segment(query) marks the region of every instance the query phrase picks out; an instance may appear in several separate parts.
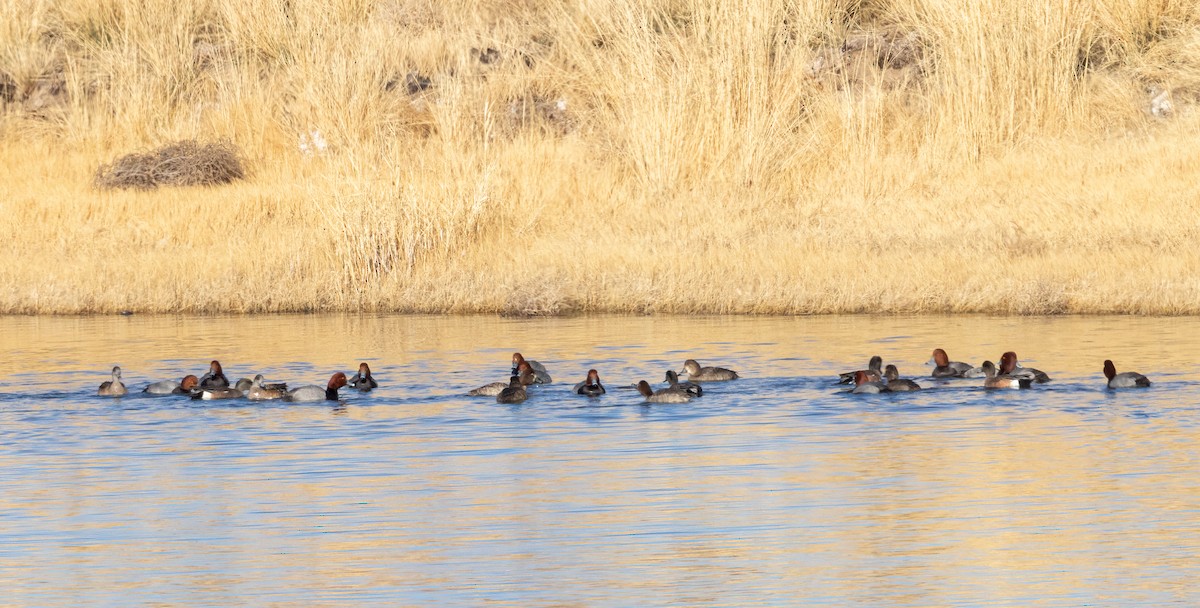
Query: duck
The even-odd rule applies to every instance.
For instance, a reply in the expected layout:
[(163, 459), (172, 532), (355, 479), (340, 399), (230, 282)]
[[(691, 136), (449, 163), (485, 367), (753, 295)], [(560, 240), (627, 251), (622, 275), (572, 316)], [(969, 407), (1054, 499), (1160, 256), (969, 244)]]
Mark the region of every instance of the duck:
[(512, 375), (520, 375), (520, 367), (523, 362), (528, 365), (533, 375), (533, 383), (542, 384), (550, 384), (552, 380), (545, 367), (540, 362), (527, 360), (518, 352), (514, 352), (512, 356)]
[[(502, 391), (510, 386), (510, 382), (493, 382), (468, 391), (467, 396), (496, 396)], [(536, 383), (535, 373), (528, 361), (522, 360), (518, 365), (512, 376), (518, 379), (524, 387)]]
[(257, 374), (252, 381), (251, 387), (246, 392), (246, 398), (251, 401), (257, 401), (279, 399), (283, 398), (287, 392), (285, 383), (268, 384), (264, 382), (264, 376), (261, 374)]
[(99, 387), (97, 394), (101, 396), (122, 396), (127, 394), (127, 390), (121, 379), (122, 373), (120, 366), (113, 366), (111, 373), (111, 380), (103, 382)]
[(1152, 384), (1147, 377), (1137, 372), (1129, 372), (1117, 373), (1115, 366), (1111, 360), (1105, 360), (1103, 369), (1105, 377), (1107, 378), (1107, 387), (1111, 389), (1124, 388), (1135, 388), (1148, 387)]
[(331, 377), (325, 388), (317, 385), (309, 385), (297, 388), (287, 392), (282, 397), (284, 401), (293, 402), (305, 402), (338, 401), (338, 389), (347, 385), (347, 376), (342, 372), (336, 372)]
[(357, 373), (348, 380), (348, 386), (355, 388), (362, 392), (367, 392), (378, 387), (377, 382), (373, 379), (369, 365), (365, 362), (361, 362)]
[(734, 380), (740, 377), (737, 372), (725, 368), (717, 367), (701, 367), (699, 363), (693, 359), (689, 359), (684, 362), (684, 369), (677, 373), (686, 373), (690, 382), (702, 382), (725, 381)]
[(930, 362), (936, 366), (930, 376), (935, 378), (954, 377), (964, 377), (964, 374), (972, 369), (971, 364), (960, 362), (951, 362), (945, 350), (938, 348), (933, 351)]
[(509, 385), (498, 393), (496, 396), (497, 403), (511, 403), (509, 404), (521, 403), (527, 399), (527, 392), (522, 381), (518, 376), (514, 375), (510, 379)]
[(532, 368), (537, 371), (547, 371), (544, 365), (537, 361), (531, 360), (526, 360), (520, 352), (514, 352), (512, 355), (512, 369), (515, 375), (515, 371), (521, 362), (528, 362)]
[(191, 398), (198, 400), (218, 400), (235, 399), (243, 397), (245, 392), (235, 387), (215, 387), (200, 389), (191, 393)]
[[(982, 365), (970, 369), (964, 372), (961, 377), (969, 379), (980, 378), (986, 378), (986, 373)], [(994, 363), (993, 366), (994, 369)]]
[(894, 365), (890, 364), (885, 367), (884, 378), (887, 380), (886, 387), (889, 391), (894, 392), (914, 391), (921, 390), (921, 386), (912, 380), (899, 378), (898, 368)]
[(858, 371), (866, 372), (869, 382), (878, 382), (882, 380), (882, 358), (877, 355), (870, 358), (867, 370), (858, 370), (839, 374), (839, 380), (838, 384), (851, 384), (855, 383)]
[(692, 382), (680, 382), (676, 371), (668, 369), (666, 373), (665, 380), (670, 387), (680, 389), (686, 391), (694, 397), (699, 397), (703, 395), (703, 390), (701, 386)]
[[(247, 378), (241, 378), (234, 384), (234, 388), (240, 390), (244, 393), (248, 393), (255, 385), (255, 380), (263, 374), (258, 374), (255, 379)], [(286, 393), (287, 387), (286, 382), (265, 383), (265, 380), (262, 384), (262, 388), (270, 390), (280, 390)]]
[(668, 387), (657, 391), (653, 391), (648, 383), (643, 380), (637, 384), (638, 391), (645, 397), (645, 401), (649, 403), (686, 403), (690, 401), (692, 397), (686, 390), (680, 389), (673, 387)]
[(468, 396), (496, 396), (504, 389), (510, 386), (510, 382), (494, 382), (482, 386), (478, 388), (469, 390), (467, 393)]
[(1001, 357), (999, 372), (1002, 375), (1009, 375), (1020, 378), (1028, 378), (1034, 383), (1046, 383), (1050, 381), (1049, 375), (1039, 370), (1032, 368), (1021, 367), (1018, 362), (1016, 353), (1012, 351), (1004, 353)]
[(595, 397), (606, 393), (605, 389), (600, 382), (598, 372), (594, 369), (590, 369), (585, 380), (575, 385), (573, 390), (577, 394), (591, 397)]
[(855, 373), (854, 381), (856, 386), (850, 392), (854, 394), (875, 394), (879, 393), (890, 392), (889, 386), (878, 380), (871, 380), (870, 374), (865, 370), (860, 370)]
[(154, 396), (190, 394), (194, 388), (198, 385), (198, 378), (194, 375), (188, 375), (178, 382), (166, 380), (153, 383), (145, 387), (142, 392)]
[(1031, 387), (1032, 382), (1031, 378), (1017, 377), (1005, 374), (998, 374), (997, 369), (994, 363), (990, 361), (984, 361), (981, 367), (984, 371), (985, 375), (984, 387), (988, 389), (1027, 389)]
[(229, 387), (230, 383), (224, 374), (221, 365), (217, 360), (211, 361), (209, 371), (199, 378), (199, 388), (220, 388)]

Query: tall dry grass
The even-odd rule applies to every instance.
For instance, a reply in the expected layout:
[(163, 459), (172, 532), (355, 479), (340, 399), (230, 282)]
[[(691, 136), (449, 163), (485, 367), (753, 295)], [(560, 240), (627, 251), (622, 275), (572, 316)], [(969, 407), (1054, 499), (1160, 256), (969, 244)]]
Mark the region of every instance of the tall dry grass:
[[(769, 0), (391, 1), (184, 0), (12, 0), (0, 6), (0, 217), (0, 312), (380, 310), (551, 314), (578, 311), (764, 313), (975, 311), (1019, 313), (1113, 312), (1179, 314), (1200, 313), (1200, 17), (1191, 3), (1174, 0), (1072, 0), (1035, 6), (1010, 0)], [(247, 161), (248, 179), (221, 187), (100, 192), (90, 184), (97, 167), (125, 154), (187, 139), (234, 141)]]

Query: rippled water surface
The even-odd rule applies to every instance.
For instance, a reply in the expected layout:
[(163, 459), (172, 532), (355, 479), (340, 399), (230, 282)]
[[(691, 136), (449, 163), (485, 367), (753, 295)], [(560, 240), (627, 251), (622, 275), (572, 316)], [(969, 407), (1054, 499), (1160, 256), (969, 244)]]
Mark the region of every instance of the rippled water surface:
[[(916, 317), (735, 318), (592, 317), (556, 318), (321, 316), (0, 318), (0, 601), (1, 605), (162, 604), (595, 605), (951, 605), (1042, 606), (1199, 604), (1200, 600), (1200, 429), (1200, 319)], [(95, 388), (118, 363), (130, 388), (203, 370), (216, 357), (231, 378), (263, 373), (270, 380), (324, 384), (330, 374), (368, 360), (382, 386), (370, 395), (344, 391), (341, 405), (199, 401), (177, 398), (97, 398)], [(836, 372), (859, 368), (875, 353), (916, 377), (936, 346), (975, 364), (1011, 349), (1055, 379), (1030, 391), (985, 392), (978, 381), (931, 382), (918, 394), (850, 396), (831, 384)], [(646, 405), (626, 385), (641, 378), (655, 383), (689, 356), (738, 369), (745, 379), (709, 386), (705, 396), (689, 405)], [(547, 365), (556, 383), (535, 388), (521, 406), (464, 396), (472, 387), (506, 378), (514, 349)], [(1103, 359), (1152, 377), (1149, 390), (1113, 392), (1103, 389)], [(594, 401), (569, 393), (590, 366), (598, 369), (610, 393)]]

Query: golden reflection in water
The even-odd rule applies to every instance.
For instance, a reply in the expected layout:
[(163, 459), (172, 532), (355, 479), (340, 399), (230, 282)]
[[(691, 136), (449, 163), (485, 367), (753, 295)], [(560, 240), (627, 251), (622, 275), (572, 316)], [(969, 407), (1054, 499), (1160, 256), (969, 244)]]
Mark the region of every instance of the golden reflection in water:
[[(4, 405), (45, 421), (5, 417), (7, 480), (0, 508), (16, 524), (1, 531), (21, 553), (0, 553), (0, 568), (20, 604), (85, 603), (90, 588), (137, 595), (152, 590), (179, 601), (254, 598), (321, 604), (347, 600), (418, 605), (440, 597), (468, 604), (744, 604), (749, 602), (899, 605), (1146, 603), (1188, 598), (1200, 534), (1196, 527), (1196, 417), (1182, 400), (1195, 403), (1197, 368), (1187, 342), (1200, 326), (1194, 319), (917, 317), (714, 318), (609, 317), (522, 319), (322, 315), (254, 317), (0, 318), (0, 363), (19, 372), (1, 384), (3, 394), (36, 396)], [(369, 359), (385, 385), (375, 396), (349, 396), (347, 408), (193, 405), (181, 401), (99, 400), (90, 394), (109, 365), (121, 364), (131, 385), (201, 370), (215, 356), (233, 377), (261, 370), (294, 384), (323, 383), (330, 373)], [(933, 391), (907, 400), (848, 400), (824, 380), (877, 354), (917, 375), (934, 345), (974, 362), (1010, 349), (1057, 378), (1050, 390), (998, 395)], [(642, 377), (653, 381), (688, 356), (738, 367), (748, 380), (712, 389), (702, 402), (680, 408), (642, 407), (614, 387)], [(460, 395), (466, 389), (506, 374), (513, 349), (548, 363), (560, 384), (542, 388), (528, 406), (510, 408)], [(1096, 390), (1104, 357), (1161, 379), (1167, 390), (1117, 395)], [(595, 404), (555, 393), (597, 366), (613, 393)]]
[[(994, 317), (972, 316), (688, 317), (616, 316), (533, 319), (507, 319), (485, 316), (270, 315), (260, 316), (0, 317), (0, 363), (13, 370), (37, 369), (44, 372), (95, 370), (99, 382), (113, 363), (134, 372), (133, 382), (143, 381), (140, 372), (168, 369), (179, 374), (204, 372), (208, 359), (221, 359), (230, 375), (251, 374), (239, 363), (250, 361), (266, 366), (303, 362), (303, 377), (288, 380), (323, 383), (334, 370), (349, 369), (359, 360), (379, 361), (391, 366), (409, 366), (430, 360), (476, 366), (484, 354), (494, 358), (501, 373), (509, 351), (522, 350), (541, 360), (607, 361), (620, 371), (646, 360), (678, 360), (691, 356), (716, 365), (729, 358), (745, 358), (748, 370), (761, 376), (815, 374), (861, 367), (872, 354), (879, 354), (911, 376), (927, 373), (926, 363), (934, 347), (946, 348), (952, 359), (978, 363), (984, 359), (996, 361), (1004, 350), (1017, 350), (1022, 363), (1069, 376), (1099, 376), (1104, 358), (1117, 360), (1119, 370), (1136, 369), (1152, 375), (1158, 371), (1196, 371), (1195, 338), (1200, 319), (1141, 317)], [(554, 371), (564, 380), (581, 380), (586, 369)], [(661, 369), (639, 373), (660, 382)], [(428, 370), (431, 375), (461, 370)]]

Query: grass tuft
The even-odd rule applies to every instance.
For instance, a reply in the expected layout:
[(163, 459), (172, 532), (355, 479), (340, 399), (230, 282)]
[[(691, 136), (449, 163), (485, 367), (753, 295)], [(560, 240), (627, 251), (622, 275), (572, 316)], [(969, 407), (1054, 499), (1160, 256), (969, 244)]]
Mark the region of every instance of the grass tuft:
[(201, 144), (191, 140), (171, 143), (150, 152), (128, 154), (98, 168), (93, 182), (100, 189), (126, 188), (151, 189), (161, 186), (208, 186), (226, 184), (245, 178), (245, 172), (237, 148), (229, 141)]

